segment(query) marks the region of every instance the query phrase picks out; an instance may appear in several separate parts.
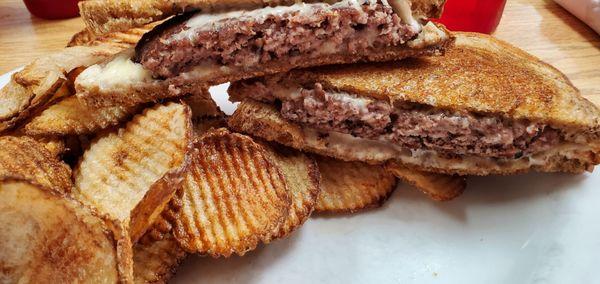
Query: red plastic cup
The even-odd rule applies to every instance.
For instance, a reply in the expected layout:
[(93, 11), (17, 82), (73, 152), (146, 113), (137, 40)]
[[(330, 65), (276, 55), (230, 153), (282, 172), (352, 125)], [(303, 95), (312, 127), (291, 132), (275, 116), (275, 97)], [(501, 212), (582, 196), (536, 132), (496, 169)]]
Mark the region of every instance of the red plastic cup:
[(485, 33), (490, 34), (494, 32), (500, 22), (506, 2), (506, 0), (448, 0), (445, 5), (443, 16), (438, 20), (433, 20), (444, 24), (449, 30), (458, 31), (465, 31)]
[(77, 17), (79, 14), (79, 10), (77, 4), (80, 0), (23, 0), (29, 12), (35, 16), (46, 19), (63, 19)]

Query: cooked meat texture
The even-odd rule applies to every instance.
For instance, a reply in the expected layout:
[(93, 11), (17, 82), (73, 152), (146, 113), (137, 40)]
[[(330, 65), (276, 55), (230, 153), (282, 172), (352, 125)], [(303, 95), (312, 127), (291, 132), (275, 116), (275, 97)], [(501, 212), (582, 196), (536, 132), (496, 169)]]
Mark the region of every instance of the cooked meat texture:
[(332, 5), (320, 3), (310, 4), (298, 4), (296, 9), (288, 9), (283, 12), (264, 12), (274, 10), (252, 11), (229, 18), (217, 19), (211, 23), (198, 26), (194, 16), (188, 20), (175, 20), (164, 24), (155, 31), (147, 35), (138, 45), (136, 58), (144, 67), (152, 71), (156, 77), (170, 78), (191, 70), (194, 66), (216, 64), (231, 67), (252, 67), (272, 61), (286, 62), (293, 65), (305, 59), (332, 54), (354, 54), (363, 53), (370, 48), (376, 48), (400, 45), (417, 35), (417, 31), (409, 25), (402, 23), (400, 19), (389, 6), (380, 4), (366, 4), (354, 6), (347, 1)]
[[(410, 149), (430, 149), (450, 156), (468, 154), (487, 157), (504, 158), (515, 158), (543, 151), (561, 142), (559, 132), (545, 125), (523, 121), (513, 121), (497, 117), (441, 110), (425, 106), (413, 106), (393, 107), (389, 102), (370, 98), (358, 97), (350, 94), (325, 91), (321, 85), (317, 83), (312, 88), (302, 89), (282, 101), (281, 112), (286, 119), (326, 132), (332, 131), (344, 133), (363, 138), (388, 141)], [(249, 89), (247, 93), (255, 100), (274, 102), (273, 88), (258, 81), (248, 85)]]

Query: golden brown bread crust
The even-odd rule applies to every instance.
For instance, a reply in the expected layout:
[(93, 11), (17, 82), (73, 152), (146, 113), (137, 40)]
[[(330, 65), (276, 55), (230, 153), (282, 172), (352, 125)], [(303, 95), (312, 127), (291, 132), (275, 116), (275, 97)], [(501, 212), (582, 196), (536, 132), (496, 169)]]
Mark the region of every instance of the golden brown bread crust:
[[(79, 3), (80, 12), (89, 29), (94, 33), (99, 34), (117, 31), (127, 30), (133, 27), (138, 27), (156, 21), (164, 19), (170, 16), (186, 12), (198, 10), (208, 13), (218, 11), (222, 11), (236, 9), (252, 9), (269, 6), (288, 5), (292, 5), (298, 2), (302, 2), (301, 0), (174, 0), (87, 0)], [(414, 15), (425, 18), (438, 18), (441, 14), (445, 0), (411, 0)], [(308, 0), (303, 2), (337, 2), (337, 0)]]
[(161, 22), (156, 22), (150, 24), (128, 30), (99, 35), (95, 34), (89, 29), (85, 29), (72, 36), (70, 41), (67, 46), (69, 47), (74, 46), (93, 46), (101, 44), (109, 44), (122, 47), (123, 49), (135, 46), (144, 34), (151, 30)]
[[(346, 161), (361, 161), (373, 164), (379, 164), (387, 162), (376, 153), (367, 153), (361, 152), (356, 149), (349, 150), (326, 140), (316, 140), (307, 134), (302, 127), (283, 118), (275, 106), (249, 100), (245, 100), (239, 105), (237, 110), (230, 118), (228, 122), (232, 129), (239, 132), (251, 134), (269, 141), (273, 141), (293, 148), (335, 158)], [(531, 171), (581, 173), (600, 163), (600, 146), (596, 143), (595, 148), (588, 150), (582, 150), (575, 153), (563, 153), (559, 151), (551, 154), (543, 164), (528, 164), (522, 159), (511, 161), (495, 162), (491, 160), (483, 160), (473, 163), (461, 158), (448, 158), (440, 156), (429, 156), (425, 159), (413, 159), (409, 163), (405, 163), (408, 167), (424, 171), (446, 174), (473, 175), (488, 175), (495, 174), (506, 175)]]
[[(284, 84), (321, 82), (326, 89), (331, 89), (398, 102), (405, 101), (429, 105), (443, 109), (472, 111), (478, 113), (504, 116), (513, 119), (522, 119), (549, 124), (558, 128), (566, 128), (589, 132), (590, 140), (597, 140), (600, 129), (600, 110), (590, 102), (583, 98), (567, 77), (558, 70), (521, 50), (507, 43), (486, 35), (471, 33), (455, 33), (457, 40), (454, 48), (448, 50), (444, 57), (431, 57), (405, 60), (396, 63), (364, 64), (292, 71), (284, 76)], [(243, 95), (243, 90), (238, 90), (235, 85), (231, 89), (234, 96)]]
[[(121, 87), (115, 88), (100, 88), (100, 83), (95, 82), (91, 85), (85, 85), (76, 81), (75, 85), (77, 96), (92, 105), (99, 107), (117, 104), (124, 105), (129, 105), (154, 101), (171, 97), (177, 97), (189, 94), (200, 95), (207, 86), (216, 85), (228, 82), (232, 82), (264, 75), (285, 72), (293, 68), (299, 68), (332, 64), (345, 64), (363, 61), (378, 62), (401, 59), (409, 57), (438, 55), (443, 53), (453, 44), (454, 38), (450, 36), (440, 42), (420, 48), (412, 48), (406, 45), (398, 47), (389, 47), (381, 49), (372, 50), (364, 56), (360, 57), (354, 54), (346, 54), (322, 56), (308, 59), (294, 66), (290, 66), (288, 62), (276, 61), (258, 66), (252, 69), (228, 71), (221, 68), (217, 68), (201, 75), (185, 80), (189, 84), (181, 86), (177, 92), (172, 92), (172, 79), (162, 80), (153, 80), (149, 82), (130, 82), (126, 88)], [(450, 33), (441, 25), (437, 27), (447, 34)]]

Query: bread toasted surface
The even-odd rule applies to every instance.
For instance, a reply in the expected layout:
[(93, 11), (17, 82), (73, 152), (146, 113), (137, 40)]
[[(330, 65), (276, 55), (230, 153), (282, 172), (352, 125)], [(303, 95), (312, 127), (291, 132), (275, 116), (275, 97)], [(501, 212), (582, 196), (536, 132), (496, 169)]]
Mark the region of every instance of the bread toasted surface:
[(531, 171), (581, 173), (587, 170), (591, 170), (593, 166), (600, 163), (600, 149), (593, 145), (586, 147), (563, 149), (559, 147), (549, 152), (540, 160), (529, 160), (518, 159), (499, 162), (489, 159), (485, 159), (454, 157), (447, 157), (433, 154), (418, 158), (392, 147), (382, 146), (377, 143), (370, 143), (366, 140), (349, 140), (345, 137), (328, 136), (322, 137), (317, 132), (305, 129), (301, 126), (284, 119), (275, 106), (250, 100), (245, 100), (239, 106), (228, 122), (231, 128), (242, 133), (249, 133), (269, 141), (274, 141), (301, 150), (328, 156), (347, 161), (361, 161), (379, 165), (389, 160), (401, 160), (408, 167), (424, 171), (446, 174), (473, 175), (512, 174)]
[(456, 39), (455, 47), (448, 50), (444, 57), (430, 57), (405, 60), (393, 63), (372, 63), (292, 71), (286, 75), (283, 81), (304, 83), (321, 82), (324, 88), (347, 92), (397, 102), (409, 102), (433, 106), (440, 109), (469, 111), (481, 114), (502, 116), (517, 120), (526, 120), (549, 124), (558, 128), (570, 128), (597, 133), (600, 129), (600, 109), (582, 97), (579, 92), (560, 71), (519, 49), (509, 44), (488, 35), (469, 33), (455, 33)]
[(161, 22), (157, 22), (146, 25), (126, 30), (113, 32), (105, 34), (99, 35), (88, 29), (85, 29), (72, 36), (70, 41), (67, 46), (69, 47), (74, 46), (93, 46), (103, 44), (110, 44), (116, 46), (120, 46), (124, 48), (135, 46), (145, 33), (147, 33)]
[[(82, 17), (91, 31), (98, 34), (110, 32), (127, 30), (133, 27), (137, 27), (175, 15), (180, 13), (199, 10), (204, 13), (208, 13), (229, 10), (252, 9), (269, 6), (275, 6), (282, 5), (286, 6), (301, 2), (297, 0), (179, 0), (175, 1), (155, 0), (88, 0), (80, 2), (79, 6)], [(438, 18), (441, 14), (445, 0), (410, 0), (414, 15), (419, 17), (428, 18)], [(302, 2), (326, 2), (331, 3), (338, 1), (332, 0), (320, 1), (311, 0)]]

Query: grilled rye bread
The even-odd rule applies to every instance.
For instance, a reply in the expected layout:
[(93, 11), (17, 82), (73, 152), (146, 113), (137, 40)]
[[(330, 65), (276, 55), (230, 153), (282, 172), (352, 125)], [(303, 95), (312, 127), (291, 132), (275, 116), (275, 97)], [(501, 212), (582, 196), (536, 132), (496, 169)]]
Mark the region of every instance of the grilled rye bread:
[(531, 170), (578, 172), (589, 170), (600, 161), (600, 110), (582, 97), (577, 90), (562, 73), (532, 56), (508, 44), (485, 35), (461, 33), (457, 35), (456, 47), (448, 51), (445, 57), (414, 59), (391, 63), (352, 65), (303, 70), (234, 83), (229, 91), (233, 100), (254, 99), (243, 103), (230, 122), (233, 128), (298, 148), (312, 151), (346, 160), (357, 160), (379, 163), (394, 161), (434, 172), (467, 174), (472, 175), (509, 174)]

